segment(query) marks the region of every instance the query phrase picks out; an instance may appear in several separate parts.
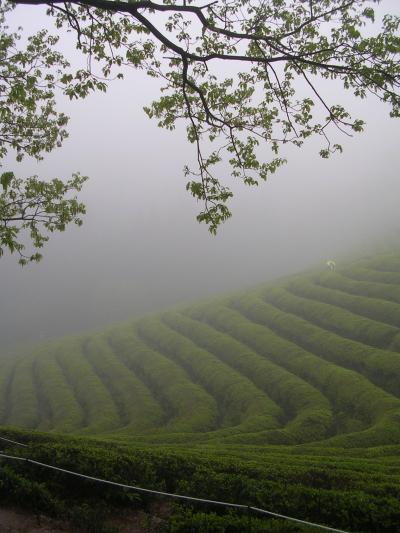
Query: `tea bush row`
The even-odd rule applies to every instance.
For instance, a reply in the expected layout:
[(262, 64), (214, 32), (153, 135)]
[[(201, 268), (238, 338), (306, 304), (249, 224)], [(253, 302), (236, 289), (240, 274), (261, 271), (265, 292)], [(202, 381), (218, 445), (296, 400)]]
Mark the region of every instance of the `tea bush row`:
[[(270, 352), (293, 372), (310, 382), (320, 390), (331, 401), (335, 408), (336, 423), (340, 418), (360, 420), (365, 426), (356, 423), (353, 427), (337, 427), (336, 430), (357, 431), (370, 425), (387, 424), (386, 416), (390, 418), (390, 435), (386, 435), (386, 441), (391, 442), (400, 435), (400, 427), (396, 421), (396, 414), (400, 413), (400, 400), (382, 390), (359, 374), (331, 363), (323, 359), (304, 351), (298, 346), (279, 337), (275, 338), (269, 335), (269, 342), (262, 340), (262, 329), (258, 335), (247, 335), (246, 341), (261, 353)], [(248, 324), (250, 330), (254, 320), (260, 324), (275, 327), (286, 320), (285, 314), (262, 301), (255, 295), (249, 294), (233, 300), (232, 304), (251, 320)], [(369, 438), (365, 440), (364, 445), (371, 445), (373, 436), (375, 445), (384, 442), (382, 433), (382, 441), (380, 438), (379, 427), (368, 432)]]
[(35, 359), (34, 355), (30, 354), (16, 362), (15, 368), (9, 390), (8, 389), (9, 398), (8, 400), (9, 412), (6, 416), (5, 421), (6, 424), (24, 427), (29, 429), (38, 427), (40, 420), (40, 415), (36, 384), (34, 383), (33, 370)]
[(209, 305), (195, 308), (189, 313), (197, 319), (205, 321), (213, 327), (227, 333), (239, 341), (249, 346), (254, 350), (274, 363), (283, 367), (290, 372), (271, 373), (272, 379), (280, 380), (279, 391), (281, 397), (279, 403), (292, 418), (285, 428), (299, 442), (304, 442), (322, 439), (328, 434), (332, 425), (333, 417), (330, 404), (324, 396), (313, 386), (294, 374), (288, 363), (276, 349), (276, 344), (281, 340), (270, 331), (247, 320), (236, 311), (220, 306)]
[[(67, 382), (63, 373), (54, 355), (55, 348), (53, 344), (42, 348), (35, 352), (36, 358), (36, 369), (37, 385), (50, 412), (50, 418), (45, 426), (43, 421), (40, 423), (40, 429), (55, 429), (60, 432), (70, 432), (78, 430), (83, 426), (84, 414), (81, 407), (77, 401), (75, 396), (73, 390)], [(41, 418), (43, 419), (43, 409), (41, 409)]]
[(114, 350), (125, 364), (145, 383), (152, 395), (152, 402), (148, 409), (152, 414), (153, 425), (158, 427), (164, 432), (204, 432), (216, 428), (217, 410), (217, 405), (214, 399), (201, 387), (190, 380), (187, 373), (178, 365), (160, 353), (151, 349), (139, 339), (134, 329), (134, 324), (110, 330), (108, 338)]
[(119, 416), (123, 427), (119, 428), (122, 431), (136, 432), (137, 433), (152, 428), (157, 420), (153, 416), (153, 403), (150, 393), (140, 379), (124, 365), (111, 349), (105, 338), (99, 335), (88, 338), (84, 345), (84, 354), (109, 392), (117, 407)]
[(384, 301), (385, 303), (392, 302), (396, 304), (400, 304), (400, 286), (391, 284), (383, 283), (376, 281), (366, 281), (360, 280), (355, 277), (349, 275), (350, 271), (346, 275), (344, 271), (340, 271), (331, 276), (319, 276), (320, 283), (327, 287), (336, 288), (352, 294), (379, 299)]
[(111, 395), (91, 366), (84, 356), (83, 351), (83, 344), (86, 339), (81, 338), (79, 339), (69, 339), (63, 342), (56, 351), (55, 355), (59, 364), (79, 403), (84, 413), (84, 426), (81, 432), (88, 433), (99, 433), (109, 431), (121, 427), (123, 424), (118, 413), (117, 407)]
[(347, 266), (340, 269), (340, 273), (342, 273), (346, 276), (353, 279), (362, 281), (383, 283), (396, 286), (400, 286), (400, 272), (387, 272), (370, 269), (364, 266), (355, 264), (348, 267)]
[(246, 431), (267, 429), (271, 428), (271, 419), (265, 394), (254, 386), (252, 382), (225, 364), (208, 352), (198, 347), (185, 337), (170, 329), (159, 320), (155, 319), (143, 319), (138, 324), (138, 330), (142, 338), (154, 345), (160, 350), (185, 368), (193, 380), (199, 383), (204, 388), (216, 399), (219, 410), (219, 427), (239, 426), (238, 431)]
[(271, 288), (260, 293), (267, 303), (271, 304), (277, 312), (271, 313), (269, 327), (272, 323), (282, 336), (302, 346), (307, 350), (334, 363), (354, 370), (363, 374), (374, 383), (396, 396), (400, 396), (400, 360), (398, 354), (372, 347), (356, 341), (344, 338), (337, 334), (321, 328), (285, 310), (287, 301), (286, 293), (279, 289)]
[[(331, 456), (328, 461), (313, 454), (304, 457), (282, 453), (279, 458), (265, 449), (263, 461), (228, 459), (220, 458), (218, 450), (203, 453), (202, 457), (179, 451), (130, 449), (125, 451), (117, 446), (85, 443), (59, 442), (36, 444), (24, 451), (33, 459), (104, 479), (165, 491), (255, 506), (302, 519), (352, 531), (367, 533), (391, 533), (396, 530), (400, 518), (398, 478), (394, 475), (385, 475), (374, 469), (378, 464), (367, 460), (350, 458), (348, 469), (342, 469), (342, 459)], [(89, 506), (115, 511), (126, 508), (146, 508), (147, 503), (154, 500), (154, 496), (144, 497), (131, 492), (77, 478), (24, 463), (1, 464), (0, 495), (3, 501), (24, 500), (24, 506), (64, 516), (67, 509)], [(191, 518), (189, 514), (193, 508), (195, 524), (209, 524), (232, 531), (229, 527), (248, 527), (248, 522), (243, 522), (243, 516), (224, 512), (200, 505), (180, 506), (173, 508), (171, 523), (180, 528), (189, 526)], [(267, 517), (264, 522), (268, 532), (271, 523)], [(290, 522), (282, 522), (282, 528), (289, 527)], [(255, 516), (255, 524), (260, 524)]]
[(336, 333), (341, 336), (372, 346), (384, 349), (390, 345), (395, 335), (399, 332), (398, 328), (368, 319), (330, 303), (314, 300), (320, 300), (324, 298), (324, 289), (316, 287), (315, 289), (309, 287), (306, 281), (297, 282), (292, 281), (284, 288), (275, 288), (267, 293), (267, 299), (273, 303), (277, 302), (278, 307), (282, 310), (300, 317), (329, 331)]
[[(321, 325), (326, 324), (327, 329), (334, 329), (346, 336), (365, 343), (384, 348), (390, 344), (395, 335), (399, 333), (400, 317), (400, 306), (390, 302), (348, 294), (342, 291), (325, 287), (319, 283), (320, 277), (316, 275), (313, 279), (314, 283), (307, 279), (299, 279), (288, 283), (287, 288), (291, 293), (326, 304), (339, 307), (340, 313), (330, 313), (326, 307), (326, 316), (320, 319)], [(365, 318), (360, 320), (360, 315)]]

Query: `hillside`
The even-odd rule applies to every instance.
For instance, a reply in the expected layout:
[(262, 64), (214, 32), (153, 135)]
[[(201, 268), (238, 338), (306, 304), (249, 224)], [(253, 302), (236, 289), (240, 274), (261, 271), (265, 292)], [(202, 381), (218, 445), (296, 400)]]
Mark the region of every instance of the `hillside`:
[(96, 333), (47, 343), (34, 349), (2, 357), (0, 363), (0, 424), (26, 429), (113, 439), (124, 443), (293, 445), (303, 444), (334, 447), (368, 447), (400, 443), (400, 253), (373, 257), (339, 267), (335, 271), (323, 270), (292, 277), (251, 290), (145, 317)]
[[(43, 467), (43, 463), (89, 476), (140, 487), (255, 507), (354, 533), (395, 533), (400, 521), (400, 253), (364, 259), (335, 269), (310, 272), (246, 291), (151, 315), (98, 332), (48, 343), (0, 358), (0, 502), (5, 514), (33, 523), (42, 513), (70, 531), (97, 532), (241, 533), (245, 532), (295, 533), (317, 531), (303, 524), (197, 503), (181, 503), (110, 486)], [(40, 462), (27, 464), (22, 458)], [(15, 515), (15, 508), (26, 514)]]

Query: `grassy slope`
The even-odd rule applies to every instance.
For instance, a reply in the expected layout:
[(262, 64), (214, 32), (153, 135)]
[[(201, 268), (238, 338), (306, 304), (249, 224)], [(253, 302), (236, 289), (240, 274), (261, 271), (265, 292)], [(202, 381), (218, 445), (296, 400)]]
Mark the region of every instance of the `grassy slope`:
[[(166, 446), (138, 446), (110, 443), (101, 440), (25, 432), (13, 430), (2, 430), (4, 435), (28, 444), (28, 449), (4, 445), (6, 452), (97, 477), (159, 490), (255, 506), (349, 531), (391, 533), (395, 531), (400, 519), (399, 497), (400, 445), (363, 449), (345, 449), (312, 447), (265, 446), (205, 445), (192, 447)], [(88, 531), (107, 531), (103, 528), (108, 515), (128, 509), (147, 508), (155, 499), (55, 472), (30, 464), (0, 462), (0, 500), (3, 504), (20, 503), (24, 508), (66, 519)], [(203, 505), (177, 505), (167, 499), (171, 514), (164, 531), (176, 532), (199, 531), (241, 533), (249, 530), (247, 517), (240, 513), (228, 514)], [(290, 533), (315, 530), (294, 526), (290, 522), (252, 519), (252, 532)]]
[(400, 438), (400, 300), (400, 253), (363, 260), (333, 272), (321, 272), (298, 276), (242, 293), (176, 309), (170, 312), (146, 317), (97, 333), (48, 343), (14, 357), (1, 357), (0, 362), (0, 423), (31, 429), (88, 435), (100, 435), (139, 442), (194, 443), (299, 444), (313, 441), (323, 445), (368, 447), (396, 443)]
[[(44, 436), (17, 432), (18, 437), (37, 442), (28, 450), (32, 456), (96, 474), (99, 467), (105, 477), (132, 482), (128, 471), (141, 460), (148, 466), (134, 480), (146, 486), (250, 503), (356, 531), (388, 531), (400, 519), (398, 502), (400, 415), (400, 253), (366, 259), (331, 272), (315, 272), (264, 286), (247, 292), (179, 308), (126, 323), (102, 332), (48, 343), (33, 350), (0, 359), (0, 424), (49, 432)], [(0, 496), (12, 483), (15, 495), (36, 492), (23, 470), (11, 466), (0, 470)], [(42, 494), (42, 503), (52, 514), (65, 513), (65, 496), (51, 477), (44, 476), (45, 485), (58, 495), (52, 504)], [(185, 512), (178, 509), (176, 532), (188, 528)], [(127, 504), (123, 497), (115, 496), (115, 506)], [(74, 434), (72, 440), (59, 434)], [(118, 470), (121, 461), (128, 470)], [(238, 517), (238, 532), (244, 527)]]

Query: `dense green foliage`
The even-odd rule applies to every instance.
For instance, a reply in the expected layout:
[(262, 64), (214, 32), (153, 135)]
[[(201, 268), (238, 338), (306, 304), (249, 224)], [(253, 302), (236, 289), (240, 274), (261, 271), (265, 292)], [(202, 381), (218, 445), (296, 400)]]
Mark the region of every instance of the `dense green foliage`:
[[(231, 214), (228, 204), (233, 195), (219, 164), (236, 179), (249, 186), (255, 186), (275, 172), (286, 162), (285, 148), (289, 145), (300, 147), (311, 137), (322, 140), (318, 153), (324, 158), (343, 150), (336, 138), (337, 131), (350, 134), (364, 130), (364, 120), (355, 116), (343, 93), (349, 92), (355, 98), (375, 98), (386, 104), (391, 117), (400, 117), (400, 45), (398, 35), (400, 19), (396, 14), (379, 15), (374, 8), (378, 0), (265, 0), (261, 2), (250, 0), (215, 0), (211, 3), (160, 1), (74, 0), (62, 3), (58, 0), (15, 0), (0, 7), (0, 161), (9, 146), (17, 150), (17, 159), (26, 153), (35, 157), (60, 145), (65, 137), (67, 118), (55, 108), (55, 89), (60, 87), (69, 98), (82, 98), (94, 89), (105, 90), (108, 80), (124, 77), (127, 67), (141, 70), (162, 84), (159, 98), (145, 107), (146, 114), (166, 130), (174, 130), (181, 120), (185, 123), (187, 140), (194, 146), (194, 166), (185, 166), (186, 188), (203, 206), (197, 217), (213, 234)], [(19, 35), (8, 30), (3, 16), (18, 3), (31, 5), (46, 4), (60, 36), (67, 30), (75, 37), (76, 48), (86, 61), (77, 61), (85, 66), (74, 72), (65, 58), (56, 51), (58, 37), (49, 36), (44, 29), (30, 38), (25, 48), (17, 46)], [(0, 243), (6, 250), (22, 252), (19, 219), (25, 217), (25, 210), (20, 208), (18, 217), (8, 218), (9, 227), (0, 225)], [(54, 215), (53, 231), (75, 220), (68, 201), (63, 202), (61, 222), (57, 222), (59, 203), (50, 196), (45, 207)], [(32, 209), (26, 225), (33, 224), (32, 245), (39, 248), (47, 238), (41, 231), (50, 227)], [(328, 81), (332, 88), (333, 102), (326, 98), (323, 88)], [(22, 262), (39, 259), (40, 253), (20, 257)], [(0, 200), (0, 223), (7, 212)], [(41, 198), (28, 198), (41, 209)], [(37, 186), (46, 187), (45, 182), (36, 180)], [(85, 208), (73, 199), (73, 207)], [(220, 68), (224, 61), (230, 68)]]
[(6, 18), (13, 7), (12, 3), (2, 2), (0, 6), (0, 257), (6, 252), (17, 253), (21, 265), (42, 259), (40, 251), (52, 232), (64, 230), (69, 223), (81, 224), (85, 206), (77, 200), (75, 193), (80, 191), (87, 178), (77, 173), (65, 182), (58, 178), (46, 181), (34, 176), (22, 178), (15, 174), (9, 155), (14, 155), (18, 162), (25, 156), (42, 159), (44, 154), (60, 146), (68, 135), (66, 129), (68, 117), (56, 110), (56, 92), (61, 89), (78, 94), (82, 98), (95, 88), (103, 89), (105, 84), (87, 72), (79, 71), (74, 75), (68, 74), (69, 64), (56, 47), (59, 38), (52, 36), (44, 29), (22, 40), (20, 27), (15, 31), (10, 30)]
[[(390, 532), (399, 518), (398, 493), (400, 425), (400, 324), (396, 318), (400, 312), (394, 277), (400, 274), (400, 254), (364, 259), (333, 272), (313, 272), (222, 298), (210, 300), (145, 317), (99, 332), (52, 342), (0, 357), (0, 421), (6, 434), (15, 435), (6, 425), (51, 432), (54, 436), (20, 432), (17, 437), (37, 442), (25, 452), (33, 457), (84, 472), (149, 487), (270, 508), (276, 511), (360, 532)], [(94, 521), (86, 506), (100, 505), (98, 516), (107, 521), (99, 501), (107, 501), (114, 510), (134, 502), (145, 509), (148, 501), (111, 490), (80, 488), (72, 480), (64, 490), (58, 477), (24, 466), (0, 464), (0, 495), (11, 489), (10, 502), (25, 498), (36, 508), (73, 520)], [(170, 504), (167, 531), (242, 531), (248, 517), (236, 513)], [(252, 517), (253, 531), (301, 531), (298, 526)], [(77, 495), (74, 502), (68, 501), (67, 488)]]
[[(400, 473), (399, 446), (343, 452), (334, 449), (257, 447), (203, 447), (190, 450), (152, 448), (148, 449), (76, 439), (55, 437), (12, 431), (3, 431), (3, 435), (29, 444), (28, 448), (6, 447), (6, 452), (105, 479), (169, 492), (250, 505), (360, 533), (393, 533), (400, 519), (398, 478)], [(106, 531), (107, 519), (125, 509), (143, 509), (150, 512), (150, 505), (155, 498), (81, 479), (59, 472), (54, 472), (32, 464), (0, 461), (0, 497), (3, 504), (20, 502), (26, 508), (65, 518), (89, 531)], [(236, 512), (200, 504), (176, 504), (171, 500), (162, 498), (169, 504), (169, 517), (160, 532), (215, 531), (240, 533), (244, 531), (285, 533), (316, 530), (280, 520), (263, 519), (258, 515)]]
[(385, 276), (400, 275), (400, 255), (392, 254), (356, 262), (334, 272), (314, 272), (238, 294), (139, 319), (103, 332), (50, 342), (40, 347), (0, 358), (1, 423), (33, 429), (88, 435), (100, 435), (139, 442), (196, 443), (297, 444), (318, 441), (322, 445), (366, 447), (393, 443), (400, 438), (400, 303), (395, 301), (397, 285), (389, 284), (385, 281), (354, 281), (360, 271)]

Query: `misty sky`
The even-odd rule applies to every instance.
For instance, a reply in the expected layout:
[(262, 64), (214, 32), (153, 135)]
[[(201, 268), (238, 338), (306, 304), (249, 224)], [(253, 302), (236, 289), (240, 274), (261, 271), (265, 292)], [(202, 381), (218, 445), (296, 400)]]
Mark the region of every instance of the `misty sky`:
[[(125, 80), (112, 83), (106, 95), (96, 93), (81, 103), (60, 99), (60, 106), (71, 118), (69, 129), (70, 137), (62, 148), (46, 156), (42, 163), (30, 159), (20, 164), (8, 161), (19, 175), (37, 174), (43, 177), (67, 177), (77, 170), (91, 178), (81, 195), (88, 212), (81, 228), (70, 227), (64, 234), (54, 234), (44, 249), (42, 263), (21, 268), (15, 256), (0, 259), (0, 340), (5, 345), (73, 333), (127, 319), (131, 316), (217, 293), (241, 288), (324, 263), (329, 258), (338, 259), (385, 248), (390, 242), (400, 243), (400, 213), (398, 207), (400, 195), (399, 160), (400, 121), (388, 118), (388, 108), (371, 99), (352, 103), (354, 114), (367, 120), (366, 132), (353, 138), (342, 137), (344, 153), (325, 161), (318, 156), (319, 142), (310, 142), (303, 149), (287, 151), (289, 163), (257, 189), (234, 185), (235, 197), (231, 204), (233, 218), (222, 226), (216, 237), (209, 235), (206, 226), (197, 224), (195, 217), (201, 207), (186, 193), (182, 167), (193, 159), (193, 147), (186, 142), (183, 127), (172, 133), (162, 130), (142, 112), (142, 107), (158, 97), (158, 83), (139, 72), (128, 72)], [(47, 18), (36, 8), (18, 7), (12, 19), (30, 30), (40, 26)], [(400, 14), (400, 1), (385, 0), (380, 10)], [(323, 86), (328, 99), (336, 97), (334, 88)], [(65, 49), (67, 57), (75, 51)]]

